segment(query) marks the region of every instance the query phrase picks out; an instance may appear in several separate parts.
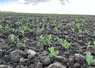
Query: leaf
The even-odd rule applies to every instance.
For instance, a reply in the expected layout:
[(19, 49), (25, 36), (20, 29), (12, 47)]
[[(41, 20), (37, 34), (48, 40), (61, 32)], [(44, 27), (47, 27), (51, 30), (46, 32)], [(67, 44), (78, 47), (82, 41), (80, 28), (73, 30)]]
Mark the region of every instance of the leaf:
[(50, 47), (49, 49), (50, 53), (53, 53), (54, 51), (54, 47)]
[(88, 48), (90, 46), (91, 42), (89, 40), (88, 44)]
[(49, 40), (50, 40), (52, 35), (50, 35), (52, 34), (48, 35)]
[(95, 47), (95, 40), (93, 43)]
[(0, 29), (1, 31), (3, 27), (1, 26), (3, 25), (0, 25)]
[(92, 64), (93, 60), (93, 56), (89, 54), (87, 54), (86, 57), (86, 61), (88, 64), (88, 65)]

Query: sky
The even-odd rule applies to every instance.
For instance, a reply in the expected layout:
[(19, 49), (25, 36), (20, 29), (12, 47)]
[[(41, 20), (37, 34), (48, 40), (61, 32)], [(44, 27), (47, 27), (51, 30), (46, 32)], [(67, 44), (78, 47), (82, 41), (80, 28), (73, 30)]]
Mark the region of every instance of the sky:
[[(47, 13), (62, 14), (84, 14), (91, 15), (95, 15), (95, 0), (68, 0), (68, 2), (64, 0), (0, 0), (0, 10), (3, 11), (7, 11), (18, 12), (33, 13)], [(64, 6), (63, 4), (64, 2)]]

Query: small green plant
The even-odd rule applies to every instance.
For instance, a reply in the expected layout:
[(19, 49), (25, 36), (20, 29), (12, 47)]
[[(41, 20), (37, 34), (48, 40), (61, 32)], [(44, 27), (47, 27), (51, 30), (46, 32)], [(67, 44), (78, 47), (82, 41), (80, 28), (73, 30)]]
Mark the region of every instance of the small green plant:
[(58, 30), (57, 26), (56, 28), (55, 26), (54, 31), (57, 32)]
[(15, 36), (16, 35), (13, 34), (9, 35), (9, 37), (13, 43), (15, 40)]
[(52, 35), (51, 34), (46, 36), (40, 35), (40, 38), (43, 44), (46, 45), (46, 44), (50, 46), (51, 42)]
[(15, 42), (19, 41), (19, 38), (13, 34), (10, 34), (12, 35), (8, 35), (10, 36), (8, 37), (11, 42)]
[(46, 40), (47, 44), (50, 45), (51, 43), (51, 41), (52, 35), (50, 34), (51, 35), (47, 35)]
[(58, 37), (57, 38), (57, 42), (61, 44), (63, 44), (63, 39), (62, 39)]
[(0, 26), (0, 30), (4, 29), (3, 28), (1, 24)]
[(61, 45), (67, 49), (68, 49), (70, 48), (70, 44), (66, 39), (64, 40), (58, 37), (57, 38), (57, 42), (61, 44), (63, 44)]
[(86, 56), (86, 61), (88, 65), (91, 65), (92, 64), (94, 59), (93, 60), (93, 56), (89, 53), (87, 53)]
[(42, 35), (40, 35), (40, 38), (43, 44), (46, 45), (46, 41), (44, 36)]
[(58, 53), (58, 51), (55, 51), (54, 47), (49, 47), (51, 48), (48, 48), (50, 52), (50, 53), (49, 55), (51, 60), (52, 62), (57, 55)]
[(29, 29), (29, 27), (27, 26), (22, 26), (22, 28), (24, 31), (28, 31)]
[(74, 30), (76, 29), (72, 28), (72, 32), (76, 31)]
[(44, 24), (40, 29), (41, 34), (44, 30)]
[(25, 46), (27, 42), (27, 41), (25, 39), (23, 42)]
[(68, 49), (70, 48), (70, 44), (65, 38), (64, 42), (64, 46), (67, 50)]
[(87, 43), (88, 47), (90, 46), (91, 42), (90, 41)]
[(13, 27), (12, 29), (13, 33), (15, 30)]
[(7, 25), (6, 23), (5, 30), (10, 30), (8, 23)]
[(20, 30), (20, 34), (23, 35), (24, 35), (25, 31), (24, 33), (24, 30)]
[(22, 22), (15, 22), (16, 25), (18, 25), (22, 24)]
[(95, 47), (95, 40), (93, 43)]
[(82, 30), (81, 27), (82, 29), (81, 25), (83, 24), (77, 23), (76, 22), (76, 26), (80, 34), (81, 32), (82, 34)]
[(79, 33), (82, 33), (82, 30), (80, 29), (78, 29)]

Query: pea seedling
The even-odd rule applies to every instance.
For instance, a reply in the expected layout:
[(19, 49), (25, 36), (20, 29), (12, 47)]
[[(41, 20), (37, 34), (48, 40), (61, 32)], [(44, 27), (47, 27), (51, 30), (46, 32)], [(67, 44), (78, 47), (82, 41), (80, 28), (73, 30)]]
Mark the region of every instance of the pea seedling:
[(93, 56), (89, 53), (87, 53), (86, 56), (86, 63), (87, 61), (88, 65), (91, 65), (92, 64), (94, 59), (93, 60)]
[(49, 47), (51, 48), (48, 48), (50, 52), (50, 53), (49, 55), (51, 60), (52, 62), (57, 55), (58, 53), (58, 51), (55, 51), (54, 47)]
[(28, 26), (22, 26), (23, 30), (25, 31), (29, 30)]
[(68, 49), (70, 48), (70, 44), (65, 38), (64, 42), (64, 46), (67, 50)]
[(27, 41), (25, 39), (23, 42), (25, 46), (27, 42)]
[(58, 30), (57, 26), (56, 28), (55, 26), (54, 31), (57, 32)]
[(9, 37), (13, 43), (15, 41), (15, 37), (14, 34), (10, 34), (12, 35), (9, 35)]
[(46, 45), (46, 41), (44, 36), (42, 35), (40, 35), (40, 38), (43, 44)]
[(91, 42), (90, 41), (87, 43), (88, 47), (90, 46)]
[(93, 43), (95, 48), (95, 41)]
[(67, 49), (71, 48), (70, 47), (70, 43), (65, 39), (66, 40), (61, 39), (58, 37), (57, 36), (58, 43), (62, 44), (62, 46), (63, 46)]
[(19, 42), (19, 38), (17, 37), (13, 34), (9, 35), (9, 40), (11, 40), (11, 42), (15, 42), (15, 44), (18, 40)]
[(0, 25), (0, 29), (1, 31), (3, 27), (1, 26), (3, 25)]
[(40, 29), (41, 34), (44, 30), (44, 24)]
[(5, 30), (10, 30), (8, 23), (5, 27)]

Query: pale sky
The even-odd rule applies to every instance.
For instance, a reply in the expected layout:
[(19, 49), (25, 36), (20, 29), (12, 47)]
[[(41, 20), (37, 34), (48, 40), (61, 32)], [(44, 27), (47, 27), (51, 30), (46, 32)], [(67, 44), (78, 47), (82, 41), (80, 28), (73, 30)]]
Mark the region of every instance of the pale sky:
[(87, 15), (91, 14), (89, 15), (95, 15), (95, 0), (69, 0), (69, 3), (65, 2), (65, 5), (62, 5), (59, 0), (53, 0), (45, 2), (41, 2), (35, 5), (31, 4), (32, 3), (27, 4), (23, 4), (24, 1), (22, 0), (17, 0), (19, 1), (12, 0), (14, 1), (11, 0), (11, 2), (5, 2), (7, 3), (3, 2), (3, 4), (1, 1), (0, 6), (0, 10), (5, 11), (21, 12), (36, 13), (50, 13), (65, 14), (89, 14)]

